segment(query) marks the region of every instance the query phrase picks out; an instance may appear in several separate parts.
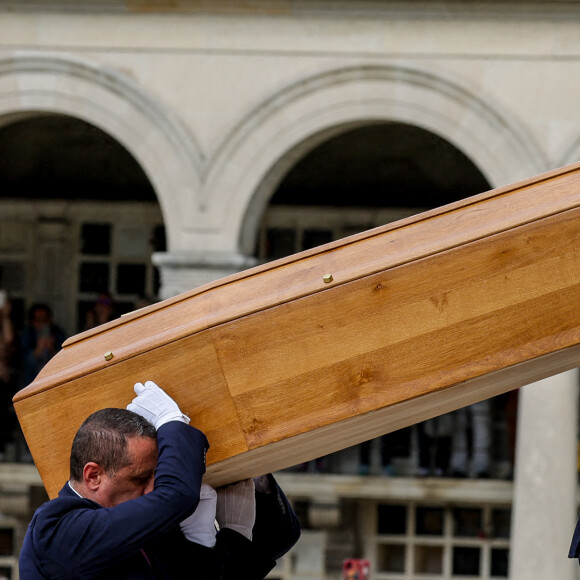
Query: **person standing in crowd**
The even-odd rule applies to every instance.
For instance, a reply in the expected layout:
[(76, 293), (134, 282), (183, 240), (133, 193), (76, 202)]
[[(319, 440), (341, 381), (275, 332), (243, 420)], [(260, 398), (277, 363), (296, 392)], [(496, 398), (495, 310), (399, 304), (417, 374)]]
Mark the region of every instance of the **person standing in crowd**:
[(112, 296), (109, 292), (99, 292), (94, 305), (87, 311), (85, 321), (84, 330), (90, 329), (115, 319), (117, 316)]
[(0, 291), (0, 414), (0, 458), (3, 458), (7, 444), (12, 438), (15, 425), (15, 416), (12, 407), (11, 401), (16, 390), (15, 381), (14, 355), (15, 353), (15, 332), (11, 317), (11, 303), (5, 291)]
[(490, 476), (491, 419), (491, 401), (487, 399), (452, 412), (455, 423), (452, 437), (451, 448), (450, 468), (454, 477), (467, 477), (486, 478)]
[(60, 349), (66, 338), (64, 331), (53, 322), (51, 309), (48, 305), (41, 303), (35, 303), (29, 308), (27, 324), (21, 334), (22, 368), (21, 383), (23, 387), (31, 383), (46, 364)]
[(419, 448), (419, 465), (417, 473), (421, 476), (444, 476), (448, 473), (451, 449), (451, 443), (454, 425), (454, 419), (452, 413), (448, 413), (432, 418), (417, 424), (417, 429)]

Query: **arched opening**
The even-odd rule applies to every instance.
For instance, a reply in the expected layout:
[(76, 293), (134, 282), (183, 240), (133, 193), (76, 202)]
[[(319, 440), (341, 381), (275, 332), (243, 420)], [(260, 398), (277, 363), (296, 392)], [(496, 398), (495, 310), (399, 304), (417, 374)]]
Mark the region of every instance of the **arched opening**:
[(95, 323), (86, 317), (100, 296), (105, 302), (107, 293), (113, 304), (113, 311), (105, 316), (115, 317), (134, 308), (141, 299), (153, 300), (160, 284), (150, 258), (152, 251), (165, 250), (165, 235), (162, 215), (155, 192), (146, 174), (134, 158), (118, 141), (96, 126), (72, 116), (48, 113), (28, 113), (13, 119), (7, 118), (0, 131), (0, 287), (8, 293), (13, 304), (13, 317), (17, 327), (24, 324), (27, 309), (35, 302), (47, 303), (53, 311), (55, 319), (69, 335)]
[(352, 129), (324, 142), (297, 163), (289, 172), (274, 194), (271, 203), (290, 205), (323, 205), (371, 207), (398, 206), (424, 208), (438, 206), (486, 190), (489, 185), (477, 167), (459, 150), (447, 141), (435, 134), (415, 126), (401, 123), (382, 123)]
[(16, 121), (2, 128), (0, 144), (0, 197), (7, 198), (86, 200), (111, 201), (156, 201), (155, 193), (145, 173), (127, 150), (108, 134), (91, 124), (76, 118), (62, 115), (45, 113)]
[(151, 252), (165, 249), (164, 223), (154, 189), (138, 163), (122, 145), (99, 128), (75, 117), (59, 114), (27, 113), (16, 117), (4, 117), (0, 130), (0, 289), (11, 309), (0, 309), (0, 319), (11, 320), (13, 339), (2, 336), (3, 368), (9, 370), (0, 380), (4, 397), (0, 402), (0, 458), (5, 461), (27, 461), (28, 455), (10, 403), (13, 394), (32, 381), (45, 363), (56, 353), (67, 336), (117, 317), (155, 298), (159, 285), (158, 276), (151, 262)]
[(419, 127), (397, 122), (361, 126), (348, 130), (321, 143), (296, 163), (287, 173), (271, 197), (260, 228), (257, 255), (262, 260), (270, 260), (359, 232), (428, 209), (449, 203), (489, 189), (489, 184), (473, 162), (452, 144), (435, 134)]

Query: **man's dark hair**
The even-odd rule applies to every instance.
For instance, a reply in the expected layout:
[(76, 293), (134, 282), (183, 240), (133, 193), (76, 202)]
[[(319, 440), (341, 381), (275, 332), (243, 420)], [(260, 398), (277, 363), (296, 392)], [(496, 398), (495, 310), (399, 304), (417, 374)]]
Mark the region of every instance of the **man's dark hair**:
[(53, 314), (52, 310), (48, 304), (38, 302), (31, 305), (28, 310), (27, 314), (29, 322), (32, 322), (37, 311), (44, 310), (49, 318), (52, 318)]
[(79, 482), (83, 480), (83, 468), (89, 462), (94, 462), (100, 465), (108, 475), (112, 476), (124, 467), (130, 464), (128, 453), (127, 439), (133, 437), (148, 437), (156, 440), (156, 431), (154, 426), (148, 421), (139, 415), (126, 409), (106, 408), (93, 413), (84, 421), (73, 440), (70, 459), (70, 480)]

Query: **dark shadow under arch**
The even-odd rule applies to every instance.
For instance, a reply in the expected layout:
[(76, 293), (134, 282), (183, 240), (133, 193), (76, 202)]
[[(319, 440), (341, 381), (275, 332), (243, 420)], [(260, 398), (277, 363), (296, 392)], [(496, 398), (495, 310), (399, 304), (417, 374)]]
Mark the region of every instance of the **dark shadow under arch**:
[(424, 208), (435, 207), (488, 190), (490, 186), (481, 172), (470, 159), (452, 144), (434, 133), (412, 125), (396, 122), (389, 122), (357, 127), (330, 138), (310, 151), (289, 170), (270, 199), (272, 205), (306, 205), (379, 207), (396, 206)]
[(113, 137), (91, 124), (71, 116), (56, 114), (38, 113), (5, 125), (0, 131), (0, 197), (4, 198), (97, 200), (108, 201), (157, 201), (156, 194), (146, 174), (131, 154)]

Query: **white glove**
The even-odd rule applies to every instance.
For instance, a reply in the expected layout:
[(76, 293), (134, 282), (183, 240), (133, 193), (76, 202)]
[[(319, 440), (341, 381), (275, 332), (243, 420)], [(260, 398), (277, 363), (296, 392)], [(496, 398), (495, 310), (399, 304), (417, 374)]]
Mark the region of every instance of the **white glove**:
[(216, 531), (215, 522), (217, 494), (213, 488), (206, 484), (202, 484), (200, 491), (200, 501), (195, 511), (179, 525), (184, 535), (188, 540), (207, 547), (214, 547), (216, 543)]
[(135, 383), (134, 390), (137, 395), (127, 407), (127, 409), (140, 415), (150, 422), (158, 429), (162, 425), (170, 421), (177, 420), (189, 424), (190, 418), (183, 414), (174, 400), (152, 381), (147, 381), (144, 385), (141, 383)]
[(252, 530), (255, 522), (256, 514), (255, 489), (253, 479), (248, 479), (217, 489), (217, 499), (216, 518), (220, 528), (229, 528), (241, 534), (251, 541), (252, 537)]

